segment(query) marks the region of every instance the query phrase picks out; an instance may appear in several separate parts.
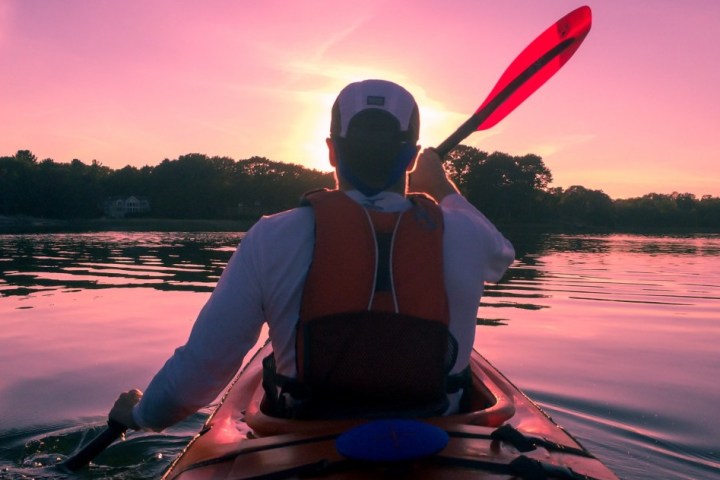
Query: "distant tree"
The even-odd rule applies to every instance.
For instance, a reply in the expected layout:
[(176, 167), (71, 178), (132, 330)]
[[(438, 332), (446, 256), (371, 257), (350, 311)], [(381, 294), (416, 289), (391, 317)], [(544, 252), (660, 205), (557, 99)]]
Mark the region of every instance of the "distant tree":
[(247, 205), (255, 205), (265, 213), (272, 213), (297, 206), (302, 195), (308, 191), (320, 188), (332, 188), (334, 184), (334, 178), (332, 174), (307, 169), (297, 165), (271, 161), (263, 157), (251, 157), (250, 159), (238, 161), (238, 166), (244, 178), (238, 202)]
[(152, 170), (150, 194), (153, 204), (153, 211), (159, 215), (177, 218), (232, 218), (242, 214), (241, 205), (252, 206), (248, 211), (254, 214), (271, 213), (296, 206), (303, 191), (332, 185), (331, 175), (309, 170), (297, 165), (274, 162), (262, 157), (254, 157), (236, 162), (226, 157), (209, 157), (199, 154), (182, 155), (176, 160), (165, 160)]
[(68, 190), (67, 177), (69, 173), (68, 165), (57, 163), (52, 159), (48, 158), (43, 160), (39, 165), (36, 180), (36, 187), (39, 193), (41, 208), (30, 211), (31, 215), (55, 218), (60, 218), (66, 216), (65, 206), (68, 199)]
[(146, 196), (148, 192), (147, 177), (136, 167), (128, 165), (120, 169), (112, 171), (108, 177), (106, 183), (107, 194), (111, 196), (132, 195)]
[(552, 180), (552, 174), (538, 155), (512, 156), (498, 151), (489, 155), (472, 147), (461, 145), (452, 151), (445, 160), (445, 164), (451, 177), (469, 200), (494, 220), (503, 222), (512, 221), (526, 221), (530, 219), (537, 219), (537, 214), (543, 210), (543, 202), (548, 186)]
[(484, 162), (487, 158), (488, 154), (475, 148), (464, 145), (459, 145), (446, 156), (443, 163), (446, 171), (451, 178), (461, 191), (467, 195), (473, 179), (475, 170), (480, 163)]
[(720, 198), (705, 195), (699, 200), (692, 194), (675, 192), (669, 195), (653, 193), (636, 198), (617, 200), (616, 205), (618, 223), (623, 226), (673, 229), (680, 227), (684, 229), (693, 228), (720, 228)]
[(615, 207), (612, 199), (601, 190), (591, 190), (581, 186), (572, 186), (560, 194), (559, 201), (557, 206), (559, 215), (562, 220), (576, 224), (581, 224), (599, 226), (613, 226), (615, 218)]
[(688, 193), (680, 193), (674, 192), (671, 196), (674, 200), (678, 210), (679, 218), (679, 224), (683, 226), (696, 226), (698, 223), (698, 203), (694, 194)]
[(27, 214), (29, 210), (34, 208), (37, 203), (36, 190), (33, 182), (37, 165), (37, 158), (28, 150), (20, 150), (13, 156), (0, 157), (0, 214), (8, 215)]
[(58, 218), (91, 218), (100, 215), (102, 201), (106, 195), (105, 183), (110, 174), (111, 170), (94, 160), (90, 166), (75, 158), (68, 164), (55, 162), (51, 159), (45, 159), (39, 164), (35, 180), (35, 187), (39, 200), (39, 205), (29, 213), (34, 215)]
[(720, 198), (713, 197), (709, 195), (704, 195), (700, 201), (696, 202), (697, 206), (698, 225), (702, 227), (713, 228), (720, 228)]
[(213, 218), (214, 200), (212, 196), (211, 184), (214, 174), (212, 164), (206, 155), (194, 153), (181, 156), (176, 160), (165, 159), (153, 169), (151, 177), (152, 203), (153, 213), (174, 218)]
[(537, 222), (546, 223), (556, 223), (560, 221), (559, 214), (559, 204), (563, 194), (563, 189), (560, 187), (547, 187), (539, 196), (537, 216)]
[(23, 162), (27, 164), (37, 164), (37, 158), (31, 151), (27, 150), (18, 150), (15, 156), (15, 159), (20, 162)]

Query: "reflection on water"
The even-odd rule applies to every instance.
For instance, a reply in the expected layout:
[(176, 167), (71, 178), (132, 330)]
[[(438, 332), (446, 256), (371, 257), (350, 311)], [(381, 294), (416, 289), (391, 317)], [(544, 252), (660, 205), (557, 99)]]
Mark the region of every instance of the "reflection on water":
[(624, 235), (620, 234), (604, 235), (575, 235), (522, 232), (508, 235), (512, 240), (519, 258), (538, 256), (560, 252), (576, 252), (608, 254), (612, 252), (616, 253), (707, 256), (720, 256), (720, 247), (717, 234), (679, 235), (652, 236), (644, 235)]
[[(239, 233), (115, 233), (32, 235), (0, 235), (0, 399), (0, 478), (65, 478), (51, 466), (94, 436), (104, 424), (104, 418), (118, 391), (137, 386), (144, 387), (175, 346), (183, 343), (194, 319), (243, 235)], [(207, 417), (207, 410), (158, 435), (134, 433), (129, 441), (117, 443), (103, 453), (87, 478), (157, 478), (168, 463), (194, 435)]]
[[(699, 300), (720, 300), (720, 277), (709, 271), (709, 262), (716, 262), (720, 254), (720, 238), (716, 236), (678, 237), (649, 237), (634, 235), (581, 236), (561, 235), (538, 235), (513, 240), (519, 252), (517, 260), (501, 285), (488, 291), (487, 297), (501, 297), (508, 300), (491, 303), (494, 307), (506, 305), (522, 308), (537, 309), (545, 308), (556, 299), (561, 292), (569, 298), (586, 300), (688, 306)], [(516, 299), (529, 299), (525, 304)]]
[[(500, 284), (488, 285), (478, 314), (476, 347), (555, 418), (624, 479), (719, 479), (720, 421), (717, 408), (720, 385), (720, 236), (560, 235), (510, 235), (519, 257)], [(0, 474), (0, 478), (42, 477), (60, 478), (51, 466), (96, 432), (118, 391), (146, 384), (176, 346), (183, 343), (193, 322), (243, 234), (224, 233), (95, 233), (74, 235), (0, 235)], [(156, 478), (207, 418), (205, 410), (160, 435), (135, 433), (103, 454), (85, 478)]]
[(521, 254), (502, 283), (489, 289), (479, 313), (491, 319), (500, 306), (505, 328), (480, 330), (475, 345), (524, 390), (624, 478), (720, 479), (720, 442), (716, 439), (720, 426), (716, 400), (720, 397), (720, 329), (720, 236), (674, 237), (618, 235), (592, 236), (548, 235), (513, 239)]
[(106, 233), (51, 235), (0, 235), (0, 295), (27, 295), (38, 292), (59, 289), (93, 289), (113, 287), (147, 287), (162, 290), (212, 291), (224, 266), (242, 237), (242, 234), (217, 233), (139, 233), (113, 232)]

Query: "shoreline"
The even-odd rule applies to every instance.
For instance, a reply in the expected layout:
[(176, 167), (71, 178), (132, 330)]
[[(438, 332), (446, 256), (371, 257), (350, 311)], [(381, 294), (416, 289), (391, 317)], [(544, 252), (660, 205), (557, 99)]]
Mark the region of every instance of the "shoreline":
[(148, 232), (152, 231), (169, 232), (179, 231), (198, 232), (202, 231), (219, 232), (245, 232), (255, 223), (256, 219), (233, 220), (221, 219), (167, 219), (163, 218), (89, 219), (45, 219), (29, 217), (0, 217), (0, 234), (82, 233), (84, 232), (127, 231)]
[[(180, 219), (158, 218), (127, 218), (111, 219), (107, 218), (85, 219), (48, 219), (24, 216), (0, 216), (0, 235), (58, 233), (84, 233), (118, 231), (148, 232), (152, 231), (167, 232), (245, 232), (257, 222), (258, 218), (234, 219)], [(500, 231), (510, 236), (526, 233), (537, 234), (605, 235), (622, 234), (651, 235), (664, 235), (683, 234), (688, 235), (719, 234), (720, 229), (683, 227), (666, 228), (662, 227), (631, 227), (613, 228), (598, 226), (563, 223), (559, 224), (504, 224), (500, 223), (496, 225)]]

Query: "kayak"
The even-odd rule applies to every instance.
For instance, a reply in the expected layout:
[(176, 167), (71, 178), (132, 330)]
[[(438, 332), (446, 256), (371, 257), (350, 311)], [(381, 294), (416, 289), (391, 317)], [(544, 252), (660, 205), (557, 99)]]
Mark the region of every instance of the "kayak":
[(230, 479), (340, 478), (517, 479), (618, 479), (609, 469), (555, 422), (496, 369), (478, 351), (473, 351), (470, 363), (473, 383), (469, 411), (449, 416), (415, 419), (379, 419), (301, 420), (274, 417), (263, 412), (262, 359), (272, 352), (268, 342), (252, 358), (235, 378), (216, 409), (199, 432), (164, 474), (163, 480)]

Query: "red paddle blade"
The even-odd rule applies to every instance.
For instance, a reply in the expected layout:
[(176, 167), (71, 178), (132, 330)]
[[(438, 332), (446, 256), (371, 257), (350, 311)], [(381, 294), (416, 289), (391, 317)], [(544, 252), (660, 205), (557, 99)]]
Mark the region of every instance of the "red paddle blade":
[(473, 115), (435, 149), (441, 158), (448, 153), (469, 135), (475, 131), (490, 128), (499, 122), (542, 85), (563, 66), (579, 47), (591, 28), (591, 8), (583, 6), (567, 14), (535, 39), (510, 65), (503, 74), (488, 97)]
[[(511, 112), (550, 78), (566, 63), (579, 47), (591, 28), (591, 9), (587, 6), (582, 6), (564, 16), (540, 35), (521, 52), (505, 71), (483, 104), (476, 110), (478, 114), (497, 100), (501, 100), (500, 104), (478, 125), (476, 130), (488, 129), (496, 124)], [(510, 92), (506, 92), (513, 83), (522, 80), (520, 84)]]

